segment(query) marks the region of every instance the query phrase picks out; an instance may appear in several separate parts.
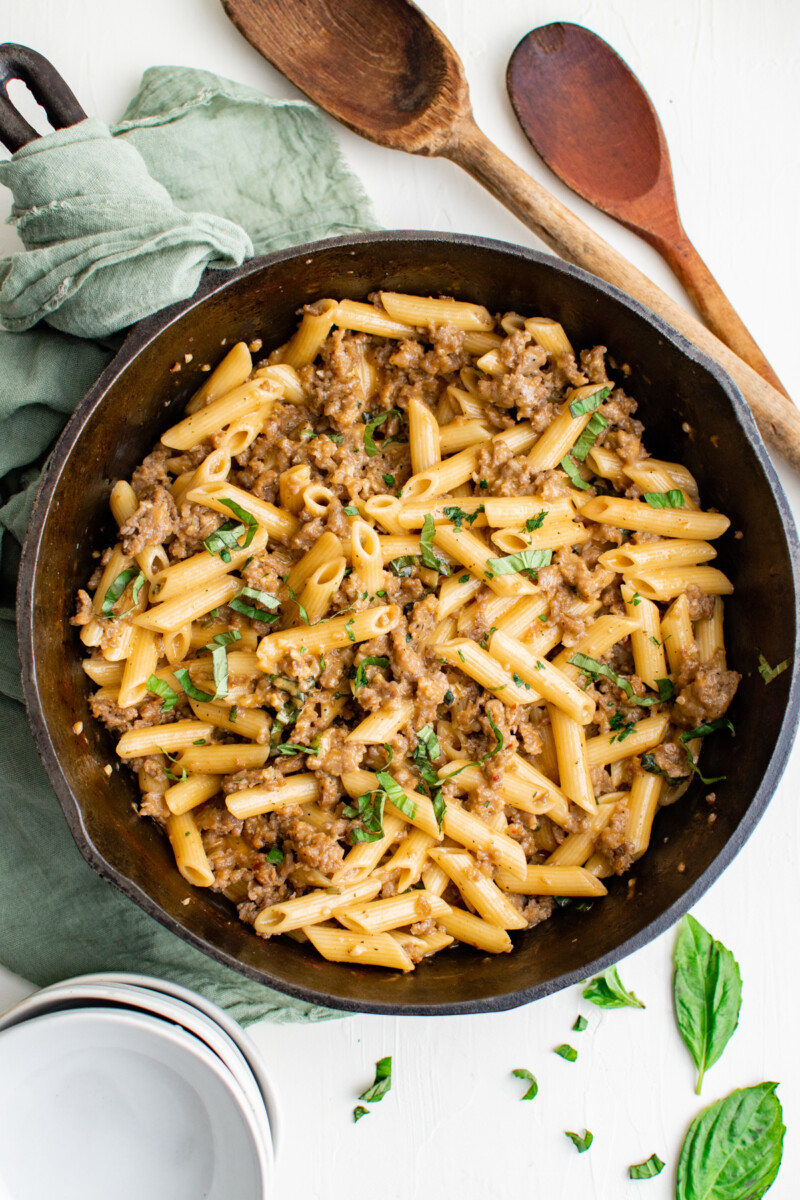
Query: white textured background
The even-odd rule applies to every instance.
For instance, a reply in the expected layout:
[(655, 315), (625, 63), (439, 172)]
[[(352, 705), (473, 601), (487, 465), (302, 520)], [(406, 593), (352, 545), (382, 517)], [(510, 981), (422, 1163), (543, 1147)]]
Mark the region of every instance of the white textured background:
[[(574, 989), (518, 1011), (490, 1016), (437, 1019), (354, 1017), (317, 1027), (262, 1027), (255, 1032), (282, 1098), (283, 1133), (276, 1197), (303, 1200), (412, 1200), (433, 1195), (471, 1200), (665, 1200), (674, 1194), (674, 1170), (684, 1131), (701, 1106), (693, 1093), (693, 1068), (675, 1029), (670, 1000), (672, 932), (625, 961), (622, 978), (647, 1002), (647, 1010), (600, 1013)], [(652, 249), (566, 191), (539, 163), (516, 124), (505, 93), (505, 66), (517, 41), (534, 26), (561, 19), (585, 24), (609, 40), (646, 84), (666, 130), (685, 226), (791, 393), (800, 398), (797, 289), (800, 266), (797, 118), (800, 107), (800, 6), (793, 0), (607, 0), (603, 3), (545, 0), (423, 0), (421, 6), (443, 29), (465, 61), (477, 119), (488, 135), (674, 296), (682, 293)], [(694, 910), (699, 919), (737, 954), (745, 981), (741, 1024), (722, 1060), (706, 1077), (704, 1102), (766, 1078), (778, 1080), (789, 1131), (782, 1171), (769, 1199), (788, 1200), (800, 1193), (800, 1033), (797, 941), (800, 753), (796, 751), (772, 804), (745, 849)], [(110, 121), (118, 118), (147, 66), (167, 62), (205, 68), (285, 97), (297, 93), (240, 38), (215, 0), (1, 0), (0, 37), (37, 47), (62, 71), (88, 112)], [(532, 235), (453, 165), (382, 150), (337, 127), (344, 153), (363, 180), (384, 226), (463, 231), (535, 246)], [(356, 1127), (349, 1119), (357, 1095), (372, 1079), (373, 1063), (386, 1053), (394, 1056), (394, 1090)], [(668, 1163), (658, 1180), (628, 1183), (625, 1169), (655, 1152)], [(537, 1075), (541, 1089), (535, 1102), (520, 1104), (521, 1084), (509, 1072), (524, 1065)], [(31, 989), (0, 970), (0, 1008)], [(562, 1133), (589, 1127), (596, 1137), (589, 1153), (579, 1156)], [(777, 464), (796, 513), (800, 514), (799, 480)], [(565, 1039), (580, 1048), (578, 1063), (567, 1064), (551, 1052)], [(585, 1034), (569, 1032), (578, 1010), (591, 1021)], [(0, 252), (15, 248), (15, 235), (1, 231)]]

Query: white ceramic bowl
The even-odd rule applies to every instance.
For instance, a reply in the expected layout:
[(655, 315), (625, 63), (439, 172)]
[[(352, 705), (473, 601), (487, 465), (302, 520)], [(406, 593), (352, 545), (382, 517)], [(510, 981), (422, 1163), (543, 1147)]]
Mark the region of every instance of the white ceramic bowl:
[(44, 1196), (57, 1196), (61, 1200), (139, 1200), (263, 1200), (270, 1167), (259, 1130), (235, 1077), (212, 1050), (192, 1034), (157, 1017), (119, 1008), (90, 1008), (52, 1012), (7, 1027), (0, 1035), (0, 1187), (16, 1200), (40, 1200)]
[(249, 1065), (233, 1040), (216, 1022), (192, 1005), (155, 991), (128, 984), (77, 982), (71, 980), (42, 989), (0, 1019), (0, 1030), (50, 1013), (100, 1005), (149, 1013), (184, 1029), (198, 1038), (213, 1051), (231, 1072), (242, 1090), (260, 1134), (271, 1169), (273, 1165), (273, 1148), (269, 1119), (261, 1092)]

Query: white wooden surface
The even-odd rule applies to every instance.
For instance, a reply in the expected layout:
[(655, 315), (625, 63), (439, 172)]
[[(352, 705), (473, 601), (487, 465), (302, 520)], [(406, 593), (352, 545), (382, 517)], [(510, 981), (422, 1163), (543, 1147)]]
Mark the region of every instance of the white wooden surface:
[[(674, 1169), (685, 1128), (699, 1109), (690, 1062), (675, 1029), (670, 1002), (672, 932), (625, 961), (622, 977), (647, 1002), (647, 1010), (605, 1013), (581, 1002), (578, 988), (505, 1015), (440, 1019), (353, 1017), (316, 1027), (260, 1027), (253, 1035), (271, 1066), (282, 1098), (284, 1132), (276, 1196), (316, 1200), (414, 1200), (430, 1194), (474, 1200), (618, 1200), (641, 1195), (662, 1200), (674, 1194)], [(505, 64), (515, 44), (530, 28), (558, 19), (585, 24), (609, 40), (645, 82), (667, 132), (685, 225), (788, 388), (800, 398), (797, 354), (800, 166), (795, 121), (800, 103), (800, 11), (795, 0), (671, 0), (670, 5), (650, 2), (422, 0), (422, 7), (443, 29), (465, 61), (477, 118), (490, 137), (677, 298), (682, 294), (653, 250), (564, 190), (537, 160), (517, 126), (505, 94)], [(800, 751), (796, 751), (770, 807), (746, 848), (695, 909), (699, 919), (737, 953), (745, 990), (741, 1024), (720, 1063), (707, 1076), (703, 1102), (764, 1079), (778, 1080), (789, 1131), (781, 1176), (769, 1196), (787, 1200), (800, 1190), (800, 1035), (797, 944)], [(173, 63), (206, 68), (284, 97), (296, 93), (241, 39), (215, 0), (2, 0), (2, 38), (35, 46), (59, 67), (89, 112), (111, 121), (118, 117), (147, 65)], [(532, 246), (534, 237), (455, 166), (380, 149), (337, 127), (343, 150), (363, 180), (384, 226), (474, 232)], [(358, 1093), (371, 1081), (374, 1061), (387, 1053), (395, 1058), (392, 1093), (355, 1127), (349, 1118)], [(625, 1169), (655, 1152), (668, 1163), (658, 1180), (628, 1183)], [(533, 1103), (519, 1103), (522, 1085), (509, 1074), (517, 1066), (536, 1073), (541, 1091)], [(31, 988), (0, 970), (0, 1009)], [(589, 1153), (579, 1156), (562, 1131), (590, 1128), (596, 1137)], [(796, 513), (800, 514), (799, 480), (777, 464)], [(578, 1063), (568, 1064), (551, 1052), (565, 1039), (580, 1048)], [(579, 1010), (591, 1021), (585, 1034), (569, 1032)], [(14, 234), (2, 231), (0, 252), (14, 248)]]

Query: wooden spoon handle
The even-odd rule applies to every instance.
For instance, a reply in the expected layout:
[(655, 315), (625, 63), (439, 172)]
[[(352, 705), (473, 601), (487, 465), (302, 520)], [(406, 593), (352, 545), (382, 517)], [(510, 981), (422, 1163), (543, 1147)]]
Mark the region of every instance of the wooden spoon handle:
[(763, 378), (700, 322), (672, 299), (495, 146), (470, 119), (454, 127), (451, 140), (438, 151), (467, 171), (560, 256), (618, 287), (651, 309), (724, 367), (740, 388), (768, 445), (784, 457), (796, 470), (800, 470), (800, 412), (786, 396)]
[(765, 356), (685, 232), (681, 229), (679, 237), (672, 241), (648, 237), (663, 256), (679, 279), (713, 333), (777, 389), (788, 397), (788, 394)]

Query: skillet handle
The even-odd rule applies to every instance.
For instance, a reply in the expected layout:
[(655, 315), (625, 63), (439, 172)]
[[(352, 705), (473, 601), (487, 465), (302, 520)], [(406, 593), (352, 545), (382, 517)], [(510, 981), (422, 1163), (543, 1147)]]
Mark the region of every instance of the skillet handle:
[(0, 45), (0, 142), (12, 153), (41, 136), (15, 107), (8, 95), (8, 83), (13, 80), (20, 80), (25, 83), (37, 102), (43, 107), (50, 122), (54, 129), (61, 129), (84, 120), (86, 115), (74, 94), (50, 62), (39, 53), (26, 46), (10, 43)]

